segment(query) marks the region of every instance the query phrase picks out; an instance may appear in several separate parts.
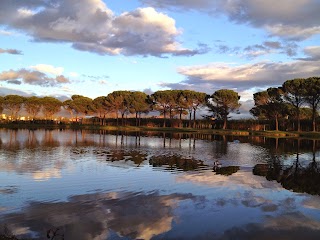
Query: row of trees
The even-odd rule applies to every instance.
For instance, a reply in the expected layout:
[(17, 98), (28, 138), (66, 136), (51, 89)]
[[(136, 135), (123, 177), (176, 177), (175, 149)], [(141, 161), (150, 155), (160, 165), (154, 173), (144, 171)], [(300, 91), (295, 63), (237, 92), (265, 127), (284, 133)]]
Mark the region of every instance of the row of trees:
[(18, 115), (23, 107), (31, 119), (36, 119), (41, 113), (46, 119), (50, 119), (63, 108), (69, 112), (72, 118), (77, 118), (89, 115), (94, 115), (104, 120), (108, 114), (114, 114), (118, 124), (119, 115), (123, 123), (124, 117), (130, 114), (134, 114), (136, 118), (136, 125), (140, 125), (141, 115), (149, 113), (151, 111), (158, 111), (164, 118), (163, 125), (165, 128), (166, 119), (178, 118), (181, 120), (183, 116), (188, 115), (189, 121), (189, 127), (195, 126), (196, 114), (199, 109), (204, 107), (208, 107), (212, 117), (217, 118), (221, 118), (225, 120), (224, 128), (226, 127), (226, 123), (229, 113), (235, 110), (239, 107), (239, 97), (237, 93), (232, 90), (217, 90), (212, 96), (203, 93), (189, 90), (167, 90), (157, 91), (151, 95), (138, 91), (115, 91), (105, 96), (101, 96), (94, 99), (79, 95), (73, 95), (70, 99), (63, 102), (51, 97), (24, 97), (17, 95), (8, 95), (4, 97), (0, 97), (1, 112), (5, 109), (13, 119), (17, 119)]
[[(16, 119), (21, 109), (24, 108), (31, 119), (37, 118), (41, 113), (46, 119), (50, 119), (63, 108), (69, 112), (72, 118), (77, 118), (89, 115), (93, 115), (99, 117), (103, 125), (106, 116), (114, 115), (117, 120), (120, 118), (123, 125), (125, 116), (130, 114), (135, 115), (136, 121), (136, 125), (140, 126), (142, 114), (147, 114), (151, 111), (157, 111), (164, 117), (163, 126), (166, 127), (166, 119), (176, 118), (180, 119), (188, 117), (189, 121), (189, 127), (195, 127), (196, 115), (200, 108), (205, 109), (210, 113), (205, 117), (210, 119), (223, 120), (223, 129), (227, 128), (227, 121), (231, 112), (237, 112), (240, 106), (239, 101), (240, 97), (236, 91), (225, 89), (214, 92), (211, 96), (205, 93), (188, 90), (161, 90), (149, 95), (143, 92), (137, 91), (115, 91), (105, 96), (101, 96), (94, 99), (79, 95), (73, 95), (70, 99), (63, 102), (51, 97), (45, 97), (41, 98), (35, 97), (24, 97), (16, 95), (8, 95), (4, 97), (0, 97), (0, 111), (6, 109), (12, 119)], [(316, 119), (320, 102), (320, 77), (314, 77), (305, 79), (295, 79), (284, 82), (282, 86), (255, 93), (254, 98), (255, 106), (250, 110), (251, 114), (259, 119), (275, 120), (275, 129), (279, 130), (279, 119), (293, 119), (297, 122), (295, 130), (300, 131), (300, 119), (312, 119), (312, 129), (316, 132)]]
[(251, 114), (259, 119), (264, 119), (275, 120), (276, 131), (279, 129), (279, 119), (291, 117), (297, 121), (296, 130), (300, 132), (300, 119), (312, 119), (312, 127), (313, 131), (316, 131), (316, 118), (318, 115), (317, 109), (318, 110), (320, 103), (320, 77), (312, 77), (305, 79), (303, 78), (288, 80), (281, 86), (277, 88), (268, 88), (267, 90), (255, 93), (254, 96), (255, 107), (250, 110)]

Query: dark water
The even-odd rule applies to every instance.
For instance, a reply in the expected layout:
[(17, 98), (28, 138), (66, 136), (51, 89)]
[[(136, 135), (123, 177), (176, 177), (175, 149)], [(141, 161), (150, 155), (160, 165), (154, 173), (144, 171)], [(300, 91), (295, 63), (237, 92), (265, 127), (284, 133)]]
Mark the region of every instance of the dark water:
[(32, 131), (24, 130), (0, 130), (0, 227), (5, 226), (14, 234), (22, 238), (46, 239), (47, 231), (51, 229), (66, 239), (274, 239), (320, 239), (320, 142), (311, 140), (254, 138), (249, 137), (214, 136), (167, 134), (110, 134), (80, 131), (58, 130), (49, 131), (41, 130)]

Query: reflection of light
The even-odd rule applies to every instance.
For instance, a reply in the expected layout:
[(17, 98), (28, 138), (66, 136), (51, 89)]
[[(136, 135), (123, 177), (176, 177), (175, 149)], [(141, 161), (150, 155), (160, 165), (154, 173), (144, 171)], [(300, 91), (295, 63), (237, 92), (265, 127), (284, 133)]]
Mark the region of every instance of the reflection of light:
[(12, 229), (14, 235), (21, 235), (28, 234), (30, 232), (28, 227), (18, 227), (14, 228), (10, 227), (9, 229)]
[(48, 169), (41, 171), (37, 171), (33, 173), (33, 179), (37, 181), (46, 181), (52, 178), (61, 178), (61, 171), (57, 169)]
[[(138, 239), (150, 239), (154, 236), (167, 232), (172, 228), (171, 224), (172, 224), (173, 217), (171, 216), (165, 216), (161, 218), (152, 223), (152, 225), (148, 225), (146, 226), (145, 224), (138, 226), (141, 228), (137, 231), (141, 231), (139, 234)], [(174, 199), (166, 198), (165, 198), (161, 200), (162, 205), (164, 206), (172, 208), (170, 209), (175, 209), (178, 205), (178, 201)]]
[(170, 229), (171, 231), (171, 225), (173, 218), (174, 217), (164, 217), (159, 219), (150, 226), (146, 226), (143, 224), (139, 227), (142, 228), (137, 230), (140, 231), (141, 231), (138, 236), (137, 238), (140, 239), (144, 239), (148, 240), (152, 238), (152, 237), (169, 231)]

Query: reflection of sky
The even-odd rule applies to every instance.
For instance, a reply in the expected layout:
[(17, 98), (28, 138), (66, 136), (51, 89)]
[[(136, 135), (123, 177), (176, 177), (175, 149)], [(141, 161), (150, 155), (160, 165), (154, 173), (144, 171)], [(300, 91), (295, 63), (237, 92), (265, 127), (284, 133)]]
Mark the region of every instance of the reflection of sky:
[[(197, 140), (195, 147), (189, 145), (189, 140), (184, 140), (180, 147), (179, 140), (171, 139), (171, 147), (168, 138), (166, 148), (163, 148), (163, 139), (159, 137), (149, 138), (141, 138), (140, 146), (136, 147), (135, 137), (124, 137), (124, 145), (116, 136), (106, 135), (82, 134), (66, 131), (54, 131), (50, 132), (38, 131), (29, 135), (28, 131), (16, 132), (14, 137), (10, 131), (0, 131), (2, 142), (0, 160), (0, 219), (5, 218), (12, 226), (16, 222), (16, 233), (27, 233), (40, 231), (40, 225), (44, 228), (63, 225), (68, 234), (78, 234), (71, 229), (82, 229), (82, 239), (99, 239), (99, 237), (127, 235), (133, 238), (151, 239), (153, 235), (159, 235), (155, 239), (190, 238), (208, 238), (212, 237), (230, 239), (237, 233), (240, 239), (246, 239), (258, 234), (273, 233), (277, 236), (293, 233), (300, 237), (298, 230), (293, 231), (291, 227), (300, 228), (312, 239), (314, 233), (319, 233), (320, 212), (319, 197), (296, 193), (283, 189), (280, 184), (252, 174), (252, 167), (266, 156), (267, 151), (261, 147), (256, 147), (248, 143), (229, 142), (225, 145), (218, 141), (207, 141)], [(131, 161), (106, 161), (107, 154), (114, 149), (127, 150), (133, 149), (147, 156), (166, 154), (177, 154), (201, 160), (212, 166), (213, 160), (218, 159), (224, 165), (241, 165), (240, 170), (230, 176), (219, 175), (209, 170), (193, 172), (165, 171), (161, 168), (152, 168), (146, 159), (139, 167)], [(301, 155), (307, 162), (308, 154)], [(280, 224), (285, 220), (288, 224)]]

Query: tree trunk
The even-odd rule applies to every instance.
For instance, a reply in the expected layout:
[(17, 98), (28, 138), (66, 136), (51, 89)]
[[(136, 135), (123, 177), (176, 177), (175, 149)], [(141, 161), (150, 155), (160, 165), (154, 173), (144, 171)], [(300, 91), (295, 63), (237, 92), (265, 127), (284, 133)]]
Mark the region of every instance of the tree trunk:
[(196, 111), (194, 108), (193, 113), (193, 128), (197, 127), (196, 126)]
[(279, 129), (278, 116), (275, 116), (275, 126), (276, 124), (275, 128), (277, 128), (274, 130), (278, 131)]
[(164, 109), (164, 114), (163, 123), (163, 127), (166, 127), (166, 111)]
[(136, 112), (136, 126), (138, 126), (138, 112)]
[(225, 116), (224, 119), (223, 129), (225, 130), (227, 127), (227, 116)]
[(300, 132), (301, 131), (300, 116), (300, 110), (298, 107), (297, 111), (298, 109), (297, 114), (297, 131)]
[(191, 128), (192, 114), (192, 110), (189, 110), (189, 128)]
[(311, 131), (315, 132), (316, 130), (316, 108), (313, 108), (312, 117), (312, 128), (313, 130)]
[(118, 116), (118, 112), (116, 112), (116, 123), (117, 127), (119, 125), (118, 118), (119, 120)]
[(121, 125), (124, 126), (124, 113), (121, 113)]

